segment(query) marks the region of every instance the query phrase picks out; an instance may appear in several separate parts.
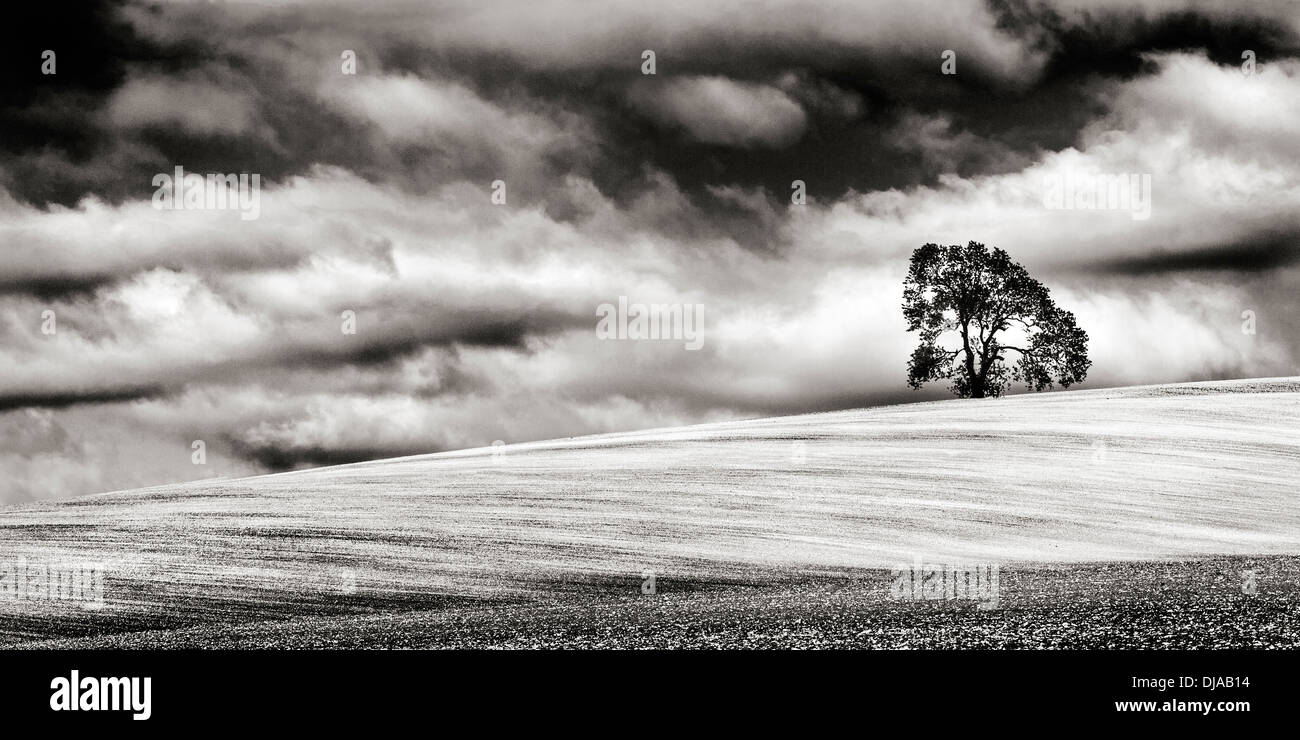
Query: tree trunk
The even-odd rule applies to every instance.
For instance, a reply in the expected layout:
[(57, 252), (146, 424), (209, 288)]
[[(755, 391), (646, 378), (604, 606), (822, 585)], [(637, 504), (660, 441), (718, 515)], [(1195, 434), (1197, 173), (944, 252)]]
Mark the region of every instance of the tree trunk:
[(983, 372), (972, 372), (968, 376), (971, 398), (985, 398), (985, 377)]

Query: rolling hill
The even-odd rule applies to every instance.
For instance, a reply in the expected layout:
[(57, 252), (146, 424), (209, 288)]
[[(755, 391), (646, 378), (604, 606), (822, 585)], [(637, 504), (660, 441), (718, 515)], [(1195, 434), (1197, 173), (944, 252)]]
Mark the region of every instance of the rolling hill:
[[(819, 609), (848, 593), (826, 585), (864, 579), (887, 601), (888, 569), (920, 557), (929, 562), (995, 562), (1002, 570), (1006, 610), (1019, 602), (1047, 607), (1062, 594), (1129, 593), (1145, 600), (1156, 587), (1151, 568), (1180, 563), (1183, 591), (1195, 595), (1202, 575), (1235, 595), (1238, 570), (1253, 558), (1272, 565), (1261, 578), (1286, 597), (1263, 620), (1294, 614), (1294, 555), (1300, 555), (1300, 378), (1198, 383), (937, 402), (566, 439), (409, 457), (235, 480), (214, 480), (0, 509), (0, 554), (35, 562), (101, 562), (105, 569), (105, 605), (95, 610), (64, 602), (0, 601), (0, 643), (62, 638), (97, 645), (129, 635), (154, 635), (132, 644), (205, 645), (212, 629), (243, 633), (249, 644), (283, 645), (248, 633), (292, 628), (308, 636), (298, 644), (331, 644), (332, 620), (347, 618), (351, 635), (378, 618), (431, 621), (501, 620), (503, 610), (568, 609), (577, 602), (634, 610), (646, 572), (656, 574), (659, 612), (677, 603), (683, 616), (713, 600), (762, 599), (816, 600)], [(501, 627), (499, 638), (471, 644), (508, 644), (515, 628)], [(1142, 573), (1118, 582), (1120, 562)], [(1088, 573), (1087, 583), (1049, 574)], [(355, 644), (403, 644), (387, 639)]]

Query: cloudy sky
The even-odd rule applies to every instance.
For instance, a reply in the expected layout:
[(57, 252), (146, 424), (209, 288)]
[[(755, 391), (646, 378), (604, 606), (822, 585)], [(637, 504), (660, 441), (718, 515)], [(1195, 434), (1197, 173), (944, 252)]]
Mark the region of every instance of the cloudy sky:
[[(14, 13), (4, 26), (0, 150), (0, 504), (541, 438), (939, 398), (945, 389), (908, 390), (901, 285), (912, 248), (974, 240), (1006, 249), (1045, 284), (1091, 335), (1089, 387), (1300, 373), (1300, 11), (1293, 2), (955, 0), (786, 2), (569, 1), (372, 2), (87, 2)], [(624, 296), (638, 302), (703, 304), (703, 348), (667, 341), (601, 341), (595, 331), (597, 306)], [(154, 176), (180, 166), (193, 173), (258, 173), (260, 212), (154, 208)], [(1069, 177), (1149, 173), (1151, 211), (1050, 209), (1044, 195)], [(206, 442), (207, 464), (192, 464), (192, 441)], [(806, 183), (807, 203), (791, 203), (793, 180)], [(355, 312), (356, 334), (342, 333), (342, 312)], [(1255, 312), (1256, 334), (1241, 331), (1246, 310)], [(654, 51), (655, 75), (643, 74), (644, 51)], [(504, 182), (505, 204), (492, 202), (495, 180)], [(355, 53), (355, 74), (345, 74), (344, 51)]]

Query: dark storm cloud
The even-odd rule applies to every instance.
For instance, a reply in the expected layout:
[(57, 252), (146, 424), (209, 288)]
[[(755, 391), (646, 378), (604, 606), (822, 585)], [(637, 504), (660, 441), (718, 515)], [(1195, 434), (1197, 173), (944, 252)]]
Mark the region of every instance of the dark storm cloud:
[(283, 472), (308, 467), (346, 464), (378, 459), (443, 451), (424, 447), (397, 446), (378, 446), (354, 448), (281, 446), (251, 443), (228, 435), (222, 440), (233, 455), (260, 465), (270, 472)]
[[(126, 63), (142, 53), (149, 54), (154, 50), (134, 33), (130, 25), (119, 13), (125, 2), (110, 0), (88, 0), (77, 3), (29, 3), (13, 9), (0, 30), (4, 63), (0, 70), (0, 90), (3, 94), (6, 136), (2, 144), (8, 151), (39, 145), (52, 135), (77, 134), (75, 127), (52, 132), (44, 128), (26, 128), (10, 116), (26, 108), (62, 95), (84, 94), (105, 95), (124, 80)], [(42, 54), (47, 48), (57, 51), (58, 76), (48, 76), (41, 73)]]
[[(1109, 82), (1126, 80), (1151, 69), (1148, 53), (1187, 48), (1206, 49), (1217, 63), (1237, 66), (1243, 49), (1254, 49), (1264, 60), (1296, 55), (1300, 47), (1296, 30), (1277, 23), (1285, 10), (1226, 18), (1194, 10), (1134, 16), (1122, 8), (1101, 8), (1085, 16), (1067, 15), (1043, 2), (990, 3), (1000, 28), (1042, 58), (1027, 54), (1016, 63), (1024, 72), (1016, 75), (969, 51), (978, 28), (934, 38), (935, 46), (868, 43), (858, 46), (830, 43), (796, 30), (754, 38), (740, 19), (735, 28), (702, 28), (667, 39), (648, 32), (623, 40), (630, 58), (613, 60), (596, 53), (592, 62), (552, 65), (523, 53), (509, 55), (496, 50), (448, 55), (436, 49), (408, 49), (381, 59), (399, 69), (425, 75), (447, 75), (472, 81), (479, 92), (525, 89), (598, 122), (605, 149), (620, 155), (601, 159), (591, 174), (603, 191), (626, 203), (649, 185), (641, 175), (647, 165), (667, 172), (702, 208), (711, 209), (706, 190), (721, 183), (762, 187), (784, 199), (792, 179), (804, 179), (813, 197), (832, 202), (850, 190), (865, 191), (930, 184), (947, 171), (967, 177), (1013, 170), (1039, 153), (1076, 144), (1081, 129), (1105, 109), (1099, 94)], [(662, 114), (637, 101), (664, 102), (665, 94), (644, 91), (709, 76), (779, 90), (786, 75), (796, 75), (799, 91), (823, 90), (847, 106), (800, 100), (807, 119), (756, 157), (750, 145), (737, 146), (723, 134), (691, 135), (689, 126), (663, 126)], [(944, 118), (950, 137), (964, 137), (968, 151), (982, 148), (1002, 156), (930, 157), (901, 136), (919, 116)], [(635, 52), (641, 47), (660, 49), (659, 74), (650, 78), (637, 75)], [(941, 76), (939, 52), (948, 47), (957, 51), (959, 74)]]
[(149, 384), (145, 385), (80, 391), (39, 392), (0, 394), (0, 412), (29, 408), (63, 409), (82, 405), (111, 404), (146, 399), (152, 399), (164, 396), (168, 393), (167, 387), (161, 384)]
[(1038, 81), (1043, 88), (1094, 76), (1128, 79), (1150, 69), (1146, 57), (1153, 52), (1173, 52), (1194, 49), (1204, 53), (1217, 64), (1234, 66), (1241, 63), (1243, 50), (1252, 49), (1261, 60), (1293, 56), (1300, 52), (1300, 26), (1294, 22), (1294, 6), (1284, 2), (1237, 3), (1197, 2), (1183, 4), (1158, 2), (1069, 2), (1058, 4), (1028, 0), (991, 0), (1002, 26), (1014, 35), (1038, 39), (1038, 46), (1052, 53)]
[(1215, 245), (1191, 250), (1183, 247), (1152, 245), (1149, 252), (1106, 261), (1089, 263), (1085, 269), (1091, 272), (1143, 276), (1189, 272), (1223, 271), (1245, 273), (1265, 273), (1300, 262), (1300, 231), (1271, 234), (1264, 231), (1253, 236), (1250, 241)]
[[(591, 55), (557, 59), (522, 41), (492, 44), (489, 24), (501, 21), (491, 9), (430, 9), (407, 3), (382, 3), (364, 11), (330, 4), (261, 9), (245, 5), (163, 4), (155, 6), (92, 4), (68, 21), (50, 10), (29, 21), (14, 54), (33, 54), (31, 37), (67, 38), (64, 27), (73, 27), (79, 51), (61, 64), (58, 80), (42, 77), (33, 63), (5, 65), (29, 71), (7, 83), (15, 90), (4, 110), (10, 155), (5, 174), (11, 191), (30, 201), (69, 204), (90, 192), (111, 202), (145, 196), (138, 184), (180, 162), (193, 171), (257, 171), (272, 183), (321, 163), (344, 166), (370, 180), (394, 180), (417, 190), (463, 179), (487, 184), (503, 167), (500, 159), (465, 143), (451, 150), (418, 141), (376, 141), (368, 124), (343, 114), (312, 87), (322, 79), (339, 86), (350, 81), (326, 72), (337, 66), (340, 44), (353, 38), (365, 75), (412, 75), (464, 84), (488, 103), (523, 110), (562, 110), (595, 126), (598, 154), (586, 159), (563, 150), (544, 155), (543, 170), (555, 179), (572, 172), (590, 175), (602, 191), (625, 204), (653, 187), (646, 168), (666, 171), (707, 214), (727, 208), (707, 196), (710, 186), (760, 187), (784, 200), (793, 179), (804, 179), (812, 197), (831, 202), (845, 193), (932, 184), (946, 171), (966, 176), (1005, 171), (1038, 152), (1069, 146), (1100, 108), (1095, 93), (1102, 80), (1129, 78), (1142, 72), (1146, 52), (1200, 47), (1225, 64), (1239, 63), (1241, 48), (1252, 48), (1265, 59), (1297, 52), (1297, 33), (1265, 15), (1221, 18), (1197, 10), (1141, 15), (1105, 7), (1081, 18), (1038, 2), (998, 2), (983, 10), (1000, 33), (1023, 44), (1022, 58), (996, 59), (981, 51), (982, 28), (930, 33), (934, 45), (893, 43), (887, 38), (828, 37), (826, 30), (794, 28), (786, 35), (738, 26), (665, 27), (590, 34)], [(197, 131), (166, 115), (123, 132), (112, 129), (110, 97), (158, 74), (174, 81), (201, 79), (244, 100), (253, 119), (246, 132)], [(744, 90), (773, 109), (773, 127), (762, 158), (721, 129), (664, 124), (676, 100), (689, 111), (718, 109), (720, 90)], [(919, 117), (944, 119), (947, 132), (991, 156), (928, 156), (923, 144), (902, 135)], [(568, 206), (541, 186), (517, 190), (521, 203), (543, 203), (563, 217)], [(465, 30), (463, 43), (413, 30), (436, 20)], [(658, 48), (660, 74), (645, 78), (638, 72), (641, 48)], [(940, 50), (958, 51), (958, 75), (940, 75)], [(670, 90), (703, 78), (720, 81), (713, 90)], [(720, 229), (749, 242), (754, 234), (723, 224)], [(63, 168), (50, 168), (50, 155), (67, 160)], [(559, 43), (569, 31), (549, 29)]]
[(29, 256), (11, 257), (11, 272), (0, 274), (0, 296), (29, 296), (44, 302), (58, 302), (92, 298), (99, 293), (145, 270), (166, 270), (179, 273), (190, 271), (223, 279), (238, 279), (240, 275), (267, 270), (288, 270), (300, 265), (310, 256), (306, 249), (295, 253), (280, 244), (261, 242), (223, 248), (220, 244), (190, 251), (152, 252), (141, 250), (123, 260), (123, 255), (60, 250), (56, 245), (44, 245), (29, 252)]
[[(177, 54), (186, 55), (185, 47), (163, 48), (139, 36), (120, 12), (128, 3), (114, 0), (89, 0), (75, 3), (36, 3), (6, 10), (8, 16), (0, 31), (0, 90), (4, 91), (0, 111), (0, 152), (4, 153), (3, 184), (15, 196), (37, 203), (70, 203), (106, 185), (102, 178), (87, 177), (83, 169), (113, 146), (112, 137), (96, 123), (96, 111), (126, 78), (129, 65), (140, 60), (156, 60), (165, 64)], [(56, 75), (41, 74), (43, 51), (55, 51)], [(65, 165), (57, 170), (47, 166), (52, 157)]]
[(44, 302), (90, 298), (98, 290), (113, 283), (116, 277), (106, 274), (88, 274), (62, 275), (49, 273), (34, 276), (11, 275), (0, 275), (0, 295), (29, 296)]
[(422, 305), (386, 306), (382, 304), (357, 314), (358, 322), (368, 325), (366, 330), (354, 335), (343, 335), (336, 330), (328, 339), (322, 337), (311, 343), (295, 342), (287, 335), (280, 350), (272, 350), (254, 363), (278, 366), (304, 366), (318, 369), (344, 365), (368, 366), (390, 363), (432, 347), (483, 347), (525, 351), (529, 340), (576, 329), (588, 329), (593, 319), (546, 308), (518, 313), (509, 313), (487, 309), (468, 309), (432, 304)]
[[(15, 196), (30, 203), (71, 205), (89, 194), (111, 203), (151, 196), (150, 177), (180, 164), (192, 172), (258, 172), (271, 182), (299, 173), (318, 160), (351, 165), (357, 172), (378, 176), (364, 164), (377, 158), (356, 135), (355, 127), (316, 100), (309, 90), (298, 89), (254, 55), (226, 46), (232, 39), (208, 32), (220, 27), (221, 7), (197, 3), (179, 9), (168, 3), (153, 5), (118, 0), (24, 6), (4, 28), (3, 98), (0, 115), (3, 184)], [(132, 92), (132, 82), (150, 77), (204, 83), (235, 96), (244, 95), (265, 138), (238, 131), (193, 130), (184, 120), (165, 115), (125, 132), (115, 113), (141, 113), (168, 101), (139, 96), (124, 101), (132, 105), (114, 110), (113, 96)], [(173, 34), (141, 34), (137, 25), (143, 17), (159, 23), (196, 23)], [(185, 101), (174, 95), (170, 104), (200, 109), (229, 101), (200, 95)], [(41, 54), (46, 48), (56, 52), (57, 75), (41, 74)], [(260, 42), (274, 48), (275, 38), (267, 32)], [(294, 49), (281, 46), (280, 53), (292, 54)], [(256, 36), (257, 28), (239, 29)], [(214, 115), (233, 113), (215, 109)]]

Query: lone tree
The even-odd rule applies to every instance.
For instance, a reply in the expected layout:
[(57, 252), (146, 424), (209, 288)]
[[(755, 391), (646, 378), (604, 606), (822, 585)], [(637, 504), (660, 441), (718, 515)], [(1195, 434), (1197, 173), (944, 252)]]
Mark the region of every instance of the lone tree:
[[(920, 342), (909, 362), (908, 383), (917, 390), (926, 382), (952, 378), (951, 390), (960, 398), (1000, 397), (1012, 380), (1023, 381), (1031, 391), (1041, 391), (1059, 383), (1063, 388), (1084, 380), (1091, 362), (1086, 355), (1087, 333), (1076, 325), (1073, 313), (1056, 307), (1046, 287), (1032, 277), (1002, 249), (990, 249), (973, 241), (964, 246), (927, 244), (914, 251), (904, 286), (903, 311), (910, 331), (920, 332)], [(1018, 354), (1018, 360), (1009, 368), (1005, 356), (1009, 351)], [(949, 350), (943, 341), (959, 345)]]

